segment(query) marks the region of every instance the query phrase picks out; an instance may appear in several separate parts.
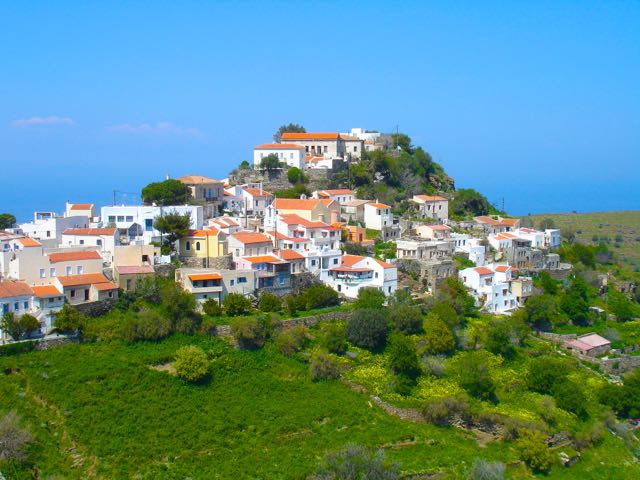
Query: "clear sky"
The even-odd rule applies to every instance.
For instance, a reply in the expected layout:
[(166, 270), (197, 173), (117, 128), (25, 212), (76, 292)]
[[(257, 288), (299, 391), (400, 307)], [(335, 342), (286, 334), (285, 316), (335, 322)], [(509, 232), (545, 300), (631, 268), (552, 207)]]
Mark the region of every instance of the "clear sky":
[(455, 179), (458, 187), (475, 187), (511, 213), (640, 209), (640, 1), (425, 2), (248, 2), (236, 1), (111, 2), (17, 1), (0, 2), (0, 211), (12, 211), (25, 220), (33, 210), (62, 210), (64, 201), (109, 203), (115, 188), (120, 200), (134, 201), (142, 185), (167, 175), (200, 174), (221, 178), (243, 159), (250, 160), (253, 145), (268, 141), (279, 125), (293, 121), (315, 131), (344, 131), (356, 126), (390, 132), (397, 125), (433, 155)]

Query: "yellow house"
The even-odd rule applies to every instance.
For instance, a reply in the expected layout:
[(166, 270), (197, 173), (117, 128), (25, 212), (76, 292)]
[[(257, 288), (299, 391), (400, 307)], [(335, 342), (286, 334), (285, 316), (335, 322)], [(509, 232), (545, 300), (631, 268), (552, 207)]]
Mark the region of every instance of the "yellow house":
[(340, 214), (340, 205), (336, 202), (329, 199), (283, 199), (279, 198), (274, 201), (272, 205), (276, 209), (278, 214), (294, 214), (299, 216), (304, 219), (311, 221), (321, 221), (330, 224), (338, 221)]
[(198, 258), (202, 259), (219, 257), (227, 254), (227, 248), (226, 235), (217, 229), (212, 228), (204, 230), (190, 230), (188, 235), (179, 240), (179, 254), (181, 258)]

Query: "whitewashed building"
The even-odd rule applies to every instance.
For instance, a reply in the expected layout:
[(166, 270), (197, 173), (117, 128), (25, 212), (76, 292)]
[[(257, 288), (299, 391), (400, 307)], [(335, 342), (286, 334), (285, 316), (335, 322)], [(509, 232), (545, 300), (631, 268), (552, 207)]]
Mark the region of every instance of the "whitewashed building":
[(254, 159), (254, 168), (260, 169), (262, 160), (269, 155), (273, 155), (277, 156), (280, 162), (285, 164), (290, 167), (295, 167), (302, 170), (306, 167), (305, 160), (306, 151), (304, 146), (293, 143), (281, 143), (277, 144), (262, 144), (254, 147), (253, 157)]
[(391, 295), (397, 290), (397, 267), (386, 262), (370, 257), (365, 257), (353, 255), (344, 255), (341, 259), (341, 263), (331, 268), (327, 279), (325, 282), (335, 290), (349, 298), (357, 298), (360, 289), (368, 287), (376, 288), (381, 291), (387, 296)]

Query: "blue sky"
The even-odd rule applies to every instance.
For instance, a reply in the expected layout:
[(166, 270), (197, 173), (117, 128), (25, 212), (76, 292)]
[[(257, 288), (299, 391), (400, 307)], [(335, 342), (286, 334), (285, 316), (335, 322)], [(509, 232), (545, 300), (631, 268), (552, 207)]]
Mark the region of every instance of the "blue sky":
[(179, 2), (12, 2), (0, 3), (0, 157), (2, 168), (0, 211), (12, 211), (24, 219), (34, 210), (61, 210), (65, 200), (109, 203), (114, 189), (132, 198), (149, 181), (192, 173), (222, 177), (243, 159), (250, 159), (252, 146), (269, 140), (279, 124), (301, 122), (308, 130), (343, 131), (355, 126), (390, 132), (397, 124), (446, 168), (459, 187), (474, 187), (513, 213), (640, 208), (640, 87), (640, 2), (444, 2)]

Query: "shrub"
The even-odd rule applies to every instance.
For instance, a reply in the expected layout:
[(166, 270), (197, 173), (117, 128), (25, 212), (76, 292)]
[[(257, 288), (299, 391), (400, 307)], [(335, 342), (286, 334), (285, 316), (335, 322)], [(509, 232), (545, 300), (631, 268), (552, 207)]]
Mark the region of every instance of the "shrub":
[(346, 328), (346, 333), (348, 340), (356, 346), (370, 350), (378, 350), (383, 348), (386, 342), (388, 330), (386, 318), (383, 311), (379, 310), (362, 309), (354, 311), (352, 317), (348, 320)]
[(208, 298), (203, 305), (203, 310), (205, 314), (209, 316), (216, 317), (222, 316), (223, 312), (222, 306), (220, 305), (218, 301), (213, 298)]
[(32, 315), (28, 314), (24, 314), (20, 317), (19, 322), (20, 326), (25, 335), (30, 335), (32, 332), (40, 330), (41, 325), (37, 318)]
[(439, 378), (443, 377), (445, 374), (445, 368), (444, 364), (440, 358), (433, 356), (428, 356), (424, 358), (424, 365), (427, 372), (436, 377)]
[(516, 447), (520, 453), (520, 458), (535, 472), (546, 472), (551, 468), (553, 460), (552, 454), (548, 448), (547, 443), (546, 436), (541, 432), (533, 430), (524, 430), (516, 443)]
[(405, 375), (411, 378), (418, 376), (420, 371), (418, 358), (415, 346), (409, 337), (399, 334), (395, 334), (391, 336), (389, 344), (387, 348), (387, 353), (390, 367), (396, 374)]
[(267, 292), (263, 292), (260, 296), (258, 303), (258, 307), (260, 311), (265, 312), (277, 312), (281, 310), (282, 306), (282, 300), (277, 295)]
[(61, 310), (55, 314), (54, 326), (62, 333), (74, 333), (81, 330), (86, 323), (86, 317), (68, 304), (65, 304)]
[(0, 330), (8, 334), (16, 341), (20, 339), (24, 333), (24, 331), (20, 323), (19, 319), (15, 316), (13, 312), (6, 312), (0, 320)]
[(412, 334), (417, 333), (421, 330), (422, 322), (422, 316), (419, 306), (404, 304), (395, 305), (389, 309), (389, 316), (392, 327), (397, 331), (407, 334)]
[(144, 309), (125, 321), (122, 332), (123, 339), (129, 342), (134, 342), (144, 340), (159, 340), (171, 334), (172, 330), (170, 320), (154, 311), (149, 309)]
[(176, 352), (174, 366), (177, 376), (186, 381), (191, 383), (200, 381), (208, 375), (209, 371), (209, 362), (206, 354), (201, 348), (192, 345), (182, 347)]
[(240, 347), (244, 349), (254, 349), (261, 348), (264, 344), (266, 336), (266, 329), (264, 323), (254, 318), (237, 318), (231, 324), (231, 332)]
[(582, 451), (592, 446), (600, 443), (603, 439), (606, 432), (606, 424), (602, 421), (597, 421), (586, 428), (575, 433), (573, 438), (575, 447), (579, 450)]
[(372, 287), (366, 287), (359, 290), (357, 299), (355, 302), (355, 308), (360, 309), (381, 309), (386, 299), (386, 298), (383, 292), (376, 288)]
[(390, 463), (386, 460), (384, 452), (380, 450), (374, 452), (363, 447), (354, 445), (348, 445), (338, 452), (327, 454), (323, 463), (320, 467), (316, 477), (320, 480), (360, 480), (364, 479), (371, 480), (396, 480), (400, 478), (400, 470), (397, 464)]
[(334, 379), (339, 378), (340, 374), (338, 366), (332, 357), (327, 353), (321, 351), (317, 351), (311, 356), (310, 367), (310, 373), (313, 380), (317, 380)]
[(471, 418), (469, 406), (466, 400), (461, 397), (439, 397), (429, 400), (425, 405), (422, 412), (423, 416), (427, 422), (443, 427), (451, 425), (452, 422), (460, 420), (467, 423)]
[(517, 343), (510, 319), (506, 319), (502, 320), (493, 320), (487, 333), (487, 339), (485, 345), (486, 349), (495, 354), (499, 354), (506, 358), (511, 358), (516, 354), (515, 344)]
[(339, 305), (340, 302), (338, 293), (330, 287), (323, 284), (317, 284), (319, 285), (314, 285), (305, 290), (301, 296), (304, 298), (305, 304), (305, 308), (309, 310)]
[(306, 302), (305, 298), (301, 295), (296, 296), (294, 295), (289, 295), (284, 298), (284, 304), (287, 311), (292, 315), (296, 315), (298, 311), (306, 309)]
[(431, 308), (430, 312), (445, 322), (449, 328), (453, 329), (459, 326), (461, 322), (461, 318), (453, 307), (449, 303), (443, 302), (438, 302)]
[(485, 357), (481, 351), (470, 351), (462, 353), (456, 357), (456, 361), (453, 365), (454, 374), (456, 375), (459, 385), (471, 395), (482, 400), (495, 400), (495, 385), (490, 375), (488, 364)]
[(325, 348), (331, 353), (341, 355), (346, 352), (348, 347), (345, 335), (345, 326), (339, 323), (333, 322), (325, 324), (322, 328), (322, 332), (324, 336), (322, 343)]
[(505, 465), (500, 462), (490, 462), (480, 459), (476, 459), (473, 464), (469, 473), (468, 480), (500, 480), (504, 479), (505, 469)]
[(545, 394), (550, 394), (554, 385), (558, 382), (565, 379), (569, 373), (565, 362), (560, 359), (545, 356), (532, 359), (528, 369), (527, 378), (527, 385), (530, 390)]
[(573, 381), (564, 380), (564, 381), (555, 383), (552, 388), (552, 394), (555, 399), (558, 406), (564, 410), (574, 413), (580, 417), (586, 416), (586, 412), (585, 405), (587, 401), (586, 395), (580, 385)]
[(425, 340), (425, 351), (430, 354), (446, 354), (452, 352), (455, 348), (455, 339), (452, 331), (445, 322), (432, 312), (427, 317), (424, 322)]
[(301, 350), (304, 346), (308, 338), (308, 332), (305, 326), (295, 326), (286, 330), (282, 330), (277, 336), (275, 340), (275, 344), (278, 350), (284, 355), (290, 357)]
[(21, 463), (27, 459), (29, 446), (33, 440), (33, 436), (28, 428), (20, 426), (20, 418), (15, 411), (11, 411), (0, 419), (0, 463), (9, 462)]
[(223, 302), (223, 306), (226, 313), (231, 316), (235, 316), (242, 315), (248, 313), (251, 309), (251, 301), (245, 295), (236, 293), (230, 293), (224, 298)]

